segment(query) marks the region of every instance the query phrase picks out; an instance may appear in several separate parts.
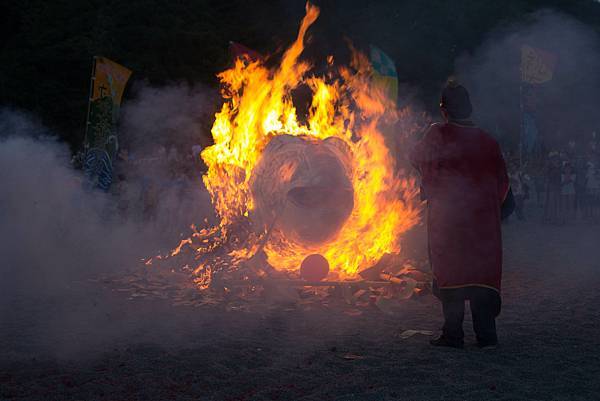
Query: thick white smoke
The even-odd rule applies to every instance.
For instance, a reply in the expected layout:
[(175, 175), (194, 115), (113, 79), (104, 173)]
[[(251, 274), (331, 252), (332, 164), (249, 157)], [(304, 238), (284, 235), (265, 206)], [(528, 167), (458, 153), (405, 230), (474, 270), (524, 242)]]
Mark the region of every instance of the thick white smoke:
[[(209, 197), (201, 182), (200, 163), (193, 163), (192, 145), (206, 145), (202, 130), (203, 108), (210, 107), (202, 93), (180, 86), (161, 89), (143, 88), (123, 113), (123, 133), (129, 156), (129, 161), (120, 160), (114, 166), (117, 179), (108, 193), (86, 187), (82, 172), (71, 167), (71, 150), (32, 116), (20, 111), (5, 109), (0, 111), (0, 244), (0, 336), (8, 349), (0, 351), (18, 357), (18, 352), (10, 347), (11, 339), (31, 338), (29, 352), (73, 353), (92, 344), (105, 343), (116, 336), (125, 337), (140, 327), (130, 326), (127, 330), (112, 318), (120, 307), (112, 304), (110, 298), (92, 281), (110, 274), (122, 274), (141, 267), (141, 259), (174, 248), (191, 223), (199, 224), (213, 215)], [(76, 331), (83, 325), (98, 325), (97, 329), (89, 330), (87, 336), (73, 341), (68, 332)], [(149, 186), (153, 192), (153, 210), (150, 216), (143, 215)], [(169, 158), (161, 150), (175, 142), (180, 155)]]

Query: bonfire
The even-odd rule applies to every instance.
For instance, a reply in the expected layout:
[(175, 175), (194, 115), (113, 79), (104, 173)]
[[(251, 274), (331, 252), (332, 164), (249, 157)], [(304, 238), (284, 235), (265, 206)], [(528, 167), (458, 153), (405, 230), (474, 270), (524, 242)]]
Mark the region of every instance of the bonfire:
[[(381, 127), (391, 126), (411, 113), (408, 109), (398, 110), (383, 88), (373, 84), (371, 64), (366, 56), (354, 49), (350, 66), (337, 66), (331, 55), (327, 60), (330, 71), (324, 76), (314, 76), (310, 63), (301, 59), (307, 32), (319, 15), (319, 8), (308, 2), (297, 38), (284, 53), (277, 67), (268, 68), (263, 60), (240, 56), (231, 68), (219, 74), (224, 102), (212, 126), (213, 145), (203, 150), (201, 156), (208, 169), (202, 180), (209, 192), (219, 223), (211, 227), (198, 228), (192, 225), (192, 234), (161, 260), (167, 259), (169, 266), (185, 266), (180, 270), (191, 276), (198, 289), (226, 289), (246, 285), (252, 288), (270, 279), (299, 285), (324, 286), (345, 282), (369, 288), (376, 283), (394, 283), (403, 286), (405, 294), (414, 290), (418, 281), (410, 277), (413, 268), (404, 263), (401, 256), (402, 235), (419, 222), (421, 204), (414, 178), (395, 165), (397, 159), (390, 151)], [(307, 116), (298, 117), (292, 95), (301, 86), (307, 86), (313, 95)], [(156, 258), (145, 263), (156, 265)]]

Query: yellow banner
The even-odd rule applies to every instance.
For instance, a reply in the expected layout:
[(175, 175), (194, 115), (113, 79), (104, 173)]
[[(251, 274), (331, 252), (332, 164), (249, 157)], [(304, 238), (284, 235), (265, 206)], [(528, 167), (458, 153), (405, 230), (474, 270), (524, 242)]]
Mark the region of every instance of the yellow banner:
[(118, 119), (123, 93), (128, 80), (132, 72), (127, 68), (104, 57), (94, 57), (94, 67), (92, 72), (89, 104), (84, 147), (85, 151), (84, 170), (92, 184), (104, 190), (108, 190), (112, 182), (112, 163), (116, 156), (119, 147), (118, 143), (117, 128)]
[(526, 45), (521, 46), (521, 81), (533, 84), (540, 84), (552, 80), (555, 66), (558, 57), (553, 53)]
[(132, 72), (132, 71), (125, 67), (104, 57), (95, 57), (95, 66), (93, 88), (92, 87), (91, 100), (93, 101), (107, 96), (111, 97), (115, 105), (120, 105), (125, 86)]

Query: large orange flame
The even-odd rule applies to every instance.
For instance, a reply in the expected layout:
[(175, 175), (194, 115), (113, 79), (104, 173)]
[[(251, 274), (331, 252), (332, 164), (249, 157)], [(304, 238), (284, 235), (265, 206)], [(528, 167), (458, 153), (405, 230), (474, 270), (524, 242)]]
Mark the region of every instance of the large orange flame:
[[(395, 174), (395, 160), (391, 155), (378, 125), (383, 117), (397, 117), (393, 103), (388, 100), (384, 92), (371, 85), (369, 62), (366, 57), (355, 52), (352, 68), (339, 68), (337, 78), (307, 77), (311, 65), (298, 59), (304, 48), (304, 37), (309, 27), (319, 16), (319, 8), (307, 2), (305, 16), (302, 21), (297, 39), (285, 53), (278, 68), (269, 70), (262, 61), (236, 60), (234, 67), (218, 74), (223, 86), (224, 104), (216, 117), (212, 130), (214, 145), (205, 149), (201, 155), (208, 168), (203, 180), (211, 195), (214, 206), (221, 220), (220, 227), (225, 233), (232, 224), (251, 217), (254, 206), (249, 183), (253, 171), (270, 139), (278, 135), (306, 136), (316, 139), (335, 137), (343, 140), (351, 150), (351, 180), (354, 190), (354, 207), (352, 213), (334, 239), (324, 244), (308, 246), (289, 241), (280, 233), (272, 232), (264, 247), (269, 263), (278, 270), (297, 270), (302, 260), (309, 254), (319, 253), (327, 258), (333, 270), (343, 277), (352, 277), (359, 271), (376, 263), (383, 254), (400, 252), (400, 236), (419, 221), (419, 209), (414, 180)], [(306, 124), (299, 122), (290, 92), (302, 84), (308, 85), (313, 95)], [(235, 257), (249, 258), (257, 250), (256, 241), (235, 251)]]

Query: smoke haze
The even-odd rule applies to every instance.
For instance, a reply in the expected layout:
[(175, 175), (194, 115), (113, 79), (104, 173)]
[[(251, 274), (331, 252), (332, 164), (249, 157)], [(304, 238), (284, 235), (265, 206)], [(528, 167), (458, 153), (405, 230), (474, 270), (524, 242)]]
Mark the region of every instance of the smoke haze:
[(469, 89), (474, 107), (474, 117), (479, 124), (498, 137), (505, 146), (516, 147), (519, 139), (520, 123), (520, 71), (521, 45), (527, 45), (553, 53), (557, 58), (553, 79), (549, 82), (539, 85), (537, 93), (537, 122), (541, 138), (549, 148), (564, 146), (570, 138), (580, 141), (592, 139), (590, 133), (598, 128), (598, 121), (595, 114), (600, 106), (598, 91), (600, 87), (600, 77), (597, 72), (600, 68), (600, 40), (595, 30), (566, 15), (548, 10), (543, 10), (527, 17), (525, 22), (495, 30), (474, 52), (462, 54), (456, 61), (455, 69), (460, 81)]
[[(60, 142), (32, 116), (24, 112), (6, 109), (0, 111), (0, 219), (0, 251), (2, 255), (0, 291), (0, 333), (8, 356), (17, 357), (37, 352), (71, 356), (84, 349), (126, 337), (148, 325), (158, 326), (153, 319), (130, 321), (123, 316), (116, 318), (123, 308), (113, 303), (94, 281), (112, 273), (122, 274), (140, 267), (141, 260), (173, 248), (191, 223), (201, 224), (205, 218), (213, 218), (209, 197), (201, 182), (199, 171), (176, 173), (182, 161), (187, 162), (193, 157), (191, 147), (196, 139), (203, 145), (200, 123), (206, 120), (207, 101), (201, 90), (178, 86), (159, 89), (144, 86), (123, 113), (123, 131), (131, 157), (116, 164), (115, 175), (127, 175), (126, 180), (112, 185), (118, 190), (108, 193), (86, 188), (84, 174), (71, 166), (71, 154), (67, 145)], [(180, 154), (176, 161), (171, 158), (153, 158), (171, 139), (177, 143)], [(143, 215), (144, 190), (151, 185), (154, 192), (154, 212), (150, 219)], [(84, 337), (77, 336), (77, 330), (86, 325), (98, 326)], [(12, 346), (25, 340), (29, 349)]]

